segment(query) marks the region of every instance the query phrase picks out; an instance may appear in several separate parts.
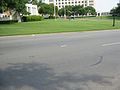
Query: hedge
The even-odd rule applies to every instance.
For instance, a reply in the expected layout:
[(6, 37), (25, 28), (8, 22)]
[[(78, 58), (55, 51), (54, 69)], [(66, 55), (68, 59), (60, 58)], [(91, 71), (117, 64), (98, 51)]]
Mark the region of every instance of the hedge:
[(10, 24), (18, 22), (18, 20), (7, 20), (3, 21), (0, 21), (0, 24)]
[(23, 22), (34, 21), (39, 21), (43, 20), (43, 17), (41, 16), (37, 16), (33, 15), (35, 16), (23, 16), (22, 19)]

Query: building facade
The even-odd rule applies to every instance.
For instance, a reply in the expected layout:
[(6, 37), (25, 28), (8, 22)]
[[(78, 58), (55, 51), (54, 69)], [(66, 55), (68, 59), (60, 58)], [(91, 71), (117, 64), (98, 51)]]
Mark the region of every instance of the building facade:
[(32, 15), (39, 15), (38, 12), (38, 10), (37, 5), (27, 4), (26, 5), (27, 12), (31, 13), (29, 14)]
[(56, 7), (57, 5), (58, 9), (60, 9), (66, 6), (70, 6), (83, 5), (84, 7), (89, 6), (95, 7), (95, 0), (42, 0), (43, 3), (51, 4), (52, 2)]

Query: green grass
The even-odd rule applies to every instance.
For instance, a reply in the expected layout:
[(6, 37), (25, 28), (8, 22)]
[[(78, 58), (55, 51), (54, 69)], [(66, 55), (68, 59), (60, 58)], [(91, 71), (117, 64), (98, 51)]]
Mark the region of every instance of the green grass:
[(0, 36), (5, 36), (16, 35), (20, 35), (37, 34), (54, 33), (67, 32), (75, 32), (86, 31), (101, 30), (116, 29), (120, 29), (120, 20), (117, 20), (116, 22), (116, 26), (114, 27), (112, 27), (112, 20), (108, 19), (93, 18), (87, 19), (89, 18), (83, 18), (85, 19), (81, 19), (69, 20), (71, 21), (67, 20), (59, 19), (55, 21), (56, 20), (45, 20), (37, 22), (32, 22), (18, 23), (12, 24), (0, 25)]

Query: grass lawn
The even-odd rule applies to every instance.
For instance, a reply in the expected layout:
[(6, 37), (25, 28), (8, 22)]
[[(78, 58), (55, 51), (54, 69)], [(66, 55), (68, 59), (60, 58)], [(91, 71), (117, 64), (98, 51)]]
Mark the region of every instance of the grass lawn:
[(86, 19), (81, 19), (69, 20), (71, 21), (67, 20), (59, 19), (55, 21), (56, 20), (45, 20), (37, 22), (26, 22), (22, 23), (8, 24), (1, 24), (0, 27), (0, 36), (5, 36), (16, 35), (20, 35), (37, 34), (53, 33), (66, 32), (75, 32), (86, 31), (101, 30), (116, 29), (120, 29), (120, 20), (116, 20), (116, 26), (114, 27), (112, 27), (112, 20), (108, 19), (109, 20), (104, 19), (100, 19), (100, 18), (95, 19), (89, 18), (91, 19), (84, 18)]

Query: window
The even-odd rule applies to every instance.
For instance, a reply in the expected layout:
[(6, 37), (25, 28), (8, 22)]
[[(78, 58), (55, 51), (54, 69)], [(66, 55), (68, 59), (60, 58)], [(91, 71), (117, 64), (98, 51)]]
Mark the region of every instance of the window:
[(92, 2), (94, 1), (90, 1), (88, 2)]
[(94, 4), (89, 4), (90, 6), (94, 6)]
[(28, 7), (28, 11), (30, 14), (30, 7)]

